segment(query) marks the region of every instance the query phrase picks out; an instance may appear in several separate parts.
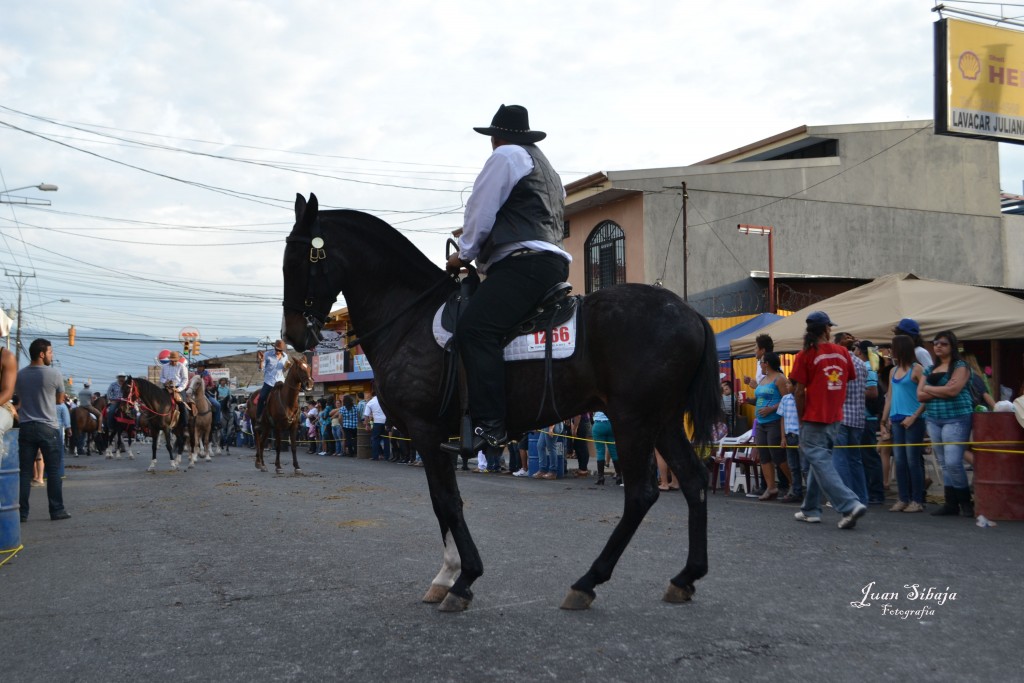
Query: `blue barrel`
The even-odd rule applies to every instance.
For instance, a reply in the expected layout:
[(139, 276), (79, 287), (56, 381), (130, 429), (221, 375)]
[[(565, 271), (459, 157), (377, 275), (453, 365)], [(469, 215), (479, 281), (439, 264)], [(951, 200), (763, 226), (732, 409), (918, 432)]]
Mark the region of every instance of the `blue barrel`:
[(18, 429), (11, 429), (4, 435), (3, 442), (0, 446), (0, 551), (15, 549), (21, 546), (20, 531), (20, 476), (18, 446)]
[(537, 432), (530, 432), (528, 436), (528, 475), (531, 477), (539, 471), (539, 455), (537, 446), (539, 436)]
[(555, 438), (554, 443), (555, 471), (557, 478), (562, 478), (565, 476), (566, 466), (566, 460), (567, 440), (563, 438)]

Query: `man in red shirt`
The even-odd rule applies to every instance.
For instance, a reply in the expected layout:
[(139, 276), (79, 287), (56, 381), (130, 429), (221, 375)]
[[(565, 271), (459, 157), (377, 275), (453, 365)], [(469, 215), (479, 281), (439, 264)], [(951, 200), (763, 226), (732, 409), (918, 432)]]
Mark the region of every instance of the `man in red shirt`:
[(824, 311), (816, 311), (807, 317), (803, 350), (796, 356), (790, 376), (794, 384), (794, 396), (800, 420), (800, 447), (810, 466), (805, 497), (800, 511), (794, 514), (798, 521), (817, 523), (821, 521), (820, 493), (823, 489), (835, 509), (843, 515), (838, 524), (839, 529), (852, 529), (868, 509), (842, 481), (832, 462), (832, 450), (843, 414), (847, 383), (856, 371), (846, 348), (829, 342), (831, 331), (835, 324)]

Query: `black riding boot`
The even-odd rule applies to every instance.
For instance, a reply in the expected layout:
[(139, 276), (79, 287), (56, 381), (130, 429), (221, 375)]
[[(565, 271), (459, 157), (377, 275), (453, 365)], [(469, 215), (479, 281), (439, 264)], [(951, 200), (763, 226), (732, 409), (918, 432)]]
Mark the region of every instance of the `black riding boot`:
[(598, 477), (596, 481), (596, 485), (604, 485), (605, 464), (605, 460), (597, 460), (597, 467)]
[(975, 511), (971, 496), (971, 490), (967, 487), (955, 489), (959, 504), (962, 516), (971, 518), (975, 517)]
[(949, 486), (944, 486), (944, 504), (936, 510), (931, 513), (932, 516), (954, 516), (959, 514), (960, 510), (959, 501), (957, 493), (957, 489)]

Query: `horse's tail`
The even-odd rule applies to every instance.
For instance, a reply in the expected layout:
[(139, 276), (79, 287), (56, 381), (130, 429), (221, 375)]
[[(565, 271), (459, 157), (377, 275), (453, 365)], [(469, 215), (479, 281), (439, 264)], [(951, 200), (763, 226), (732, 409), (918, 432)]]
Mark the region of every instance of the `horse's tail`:
[(715, 424), (721, 420), (721, 386), (719, 380), (718, 360), (714, 333), (710, 325), (704, 317), (700, 316), (704, 334), (704, 346), (702, 356), (690, 385), (686, 410), (692, 422), (693, 434), (692, 442), (697, 446), (704, 446), (712, 443)]

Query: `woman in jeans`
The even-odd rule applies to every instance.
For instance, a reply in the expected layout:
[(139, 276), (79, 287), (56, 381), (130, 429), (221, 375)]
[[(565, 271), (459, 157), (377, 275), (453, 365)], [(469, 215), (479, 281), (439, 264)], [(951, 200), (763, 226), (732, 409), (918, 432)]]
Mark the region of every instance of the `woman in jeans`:
[(923, 375), (923, 368), (916, 362), (914, 342), (910, 336), (900, 334), (892, 338), (892, 356), (894, 364), (890, 377), (890, 386), (883, 411), (883, 421), (891, 431), (898, 491), (898, 501), (890, 508), (891, 512), (921, 512), (924, 508), (924, 482), (921, 444), (925, 434), (925, 423), (921, 416), (926, 407), (917, 399), (917, 387)]
[(775, 472), (777, 467), (790, 483), (794, 480), (786, 459), (785, 442), (782, 435), (779, 409), (782, 397), (789, 392), (787, 379), (781, 372), (781, 364), (779, 356), (772, 351), (766, 351), (760, 362), (764, 376), (755, 388), (756, 404), (755, 414), (757, 423), (756, 437), (761, 465), (764, 475), (766, 490), (758, 499), (764, 501), (777, 498), (779, 491), (777, 487)]
[(969, 368), (960, 356), (955, 335), (951, 330), (936, 333), (933, 343), (933, 351), (937, 360), (935, 366), (926, 370), (918, 383), (917, 398), (926, 404), (925, 414), (927, 429), (934, 453), (942, 463), (945, 504), (931, 515), (944, 516), (961, 514), (968, 517), (974, 517), (974, 510), (963, 460), (964, 444), (969, 438), (973, 405), (969, 385)]

